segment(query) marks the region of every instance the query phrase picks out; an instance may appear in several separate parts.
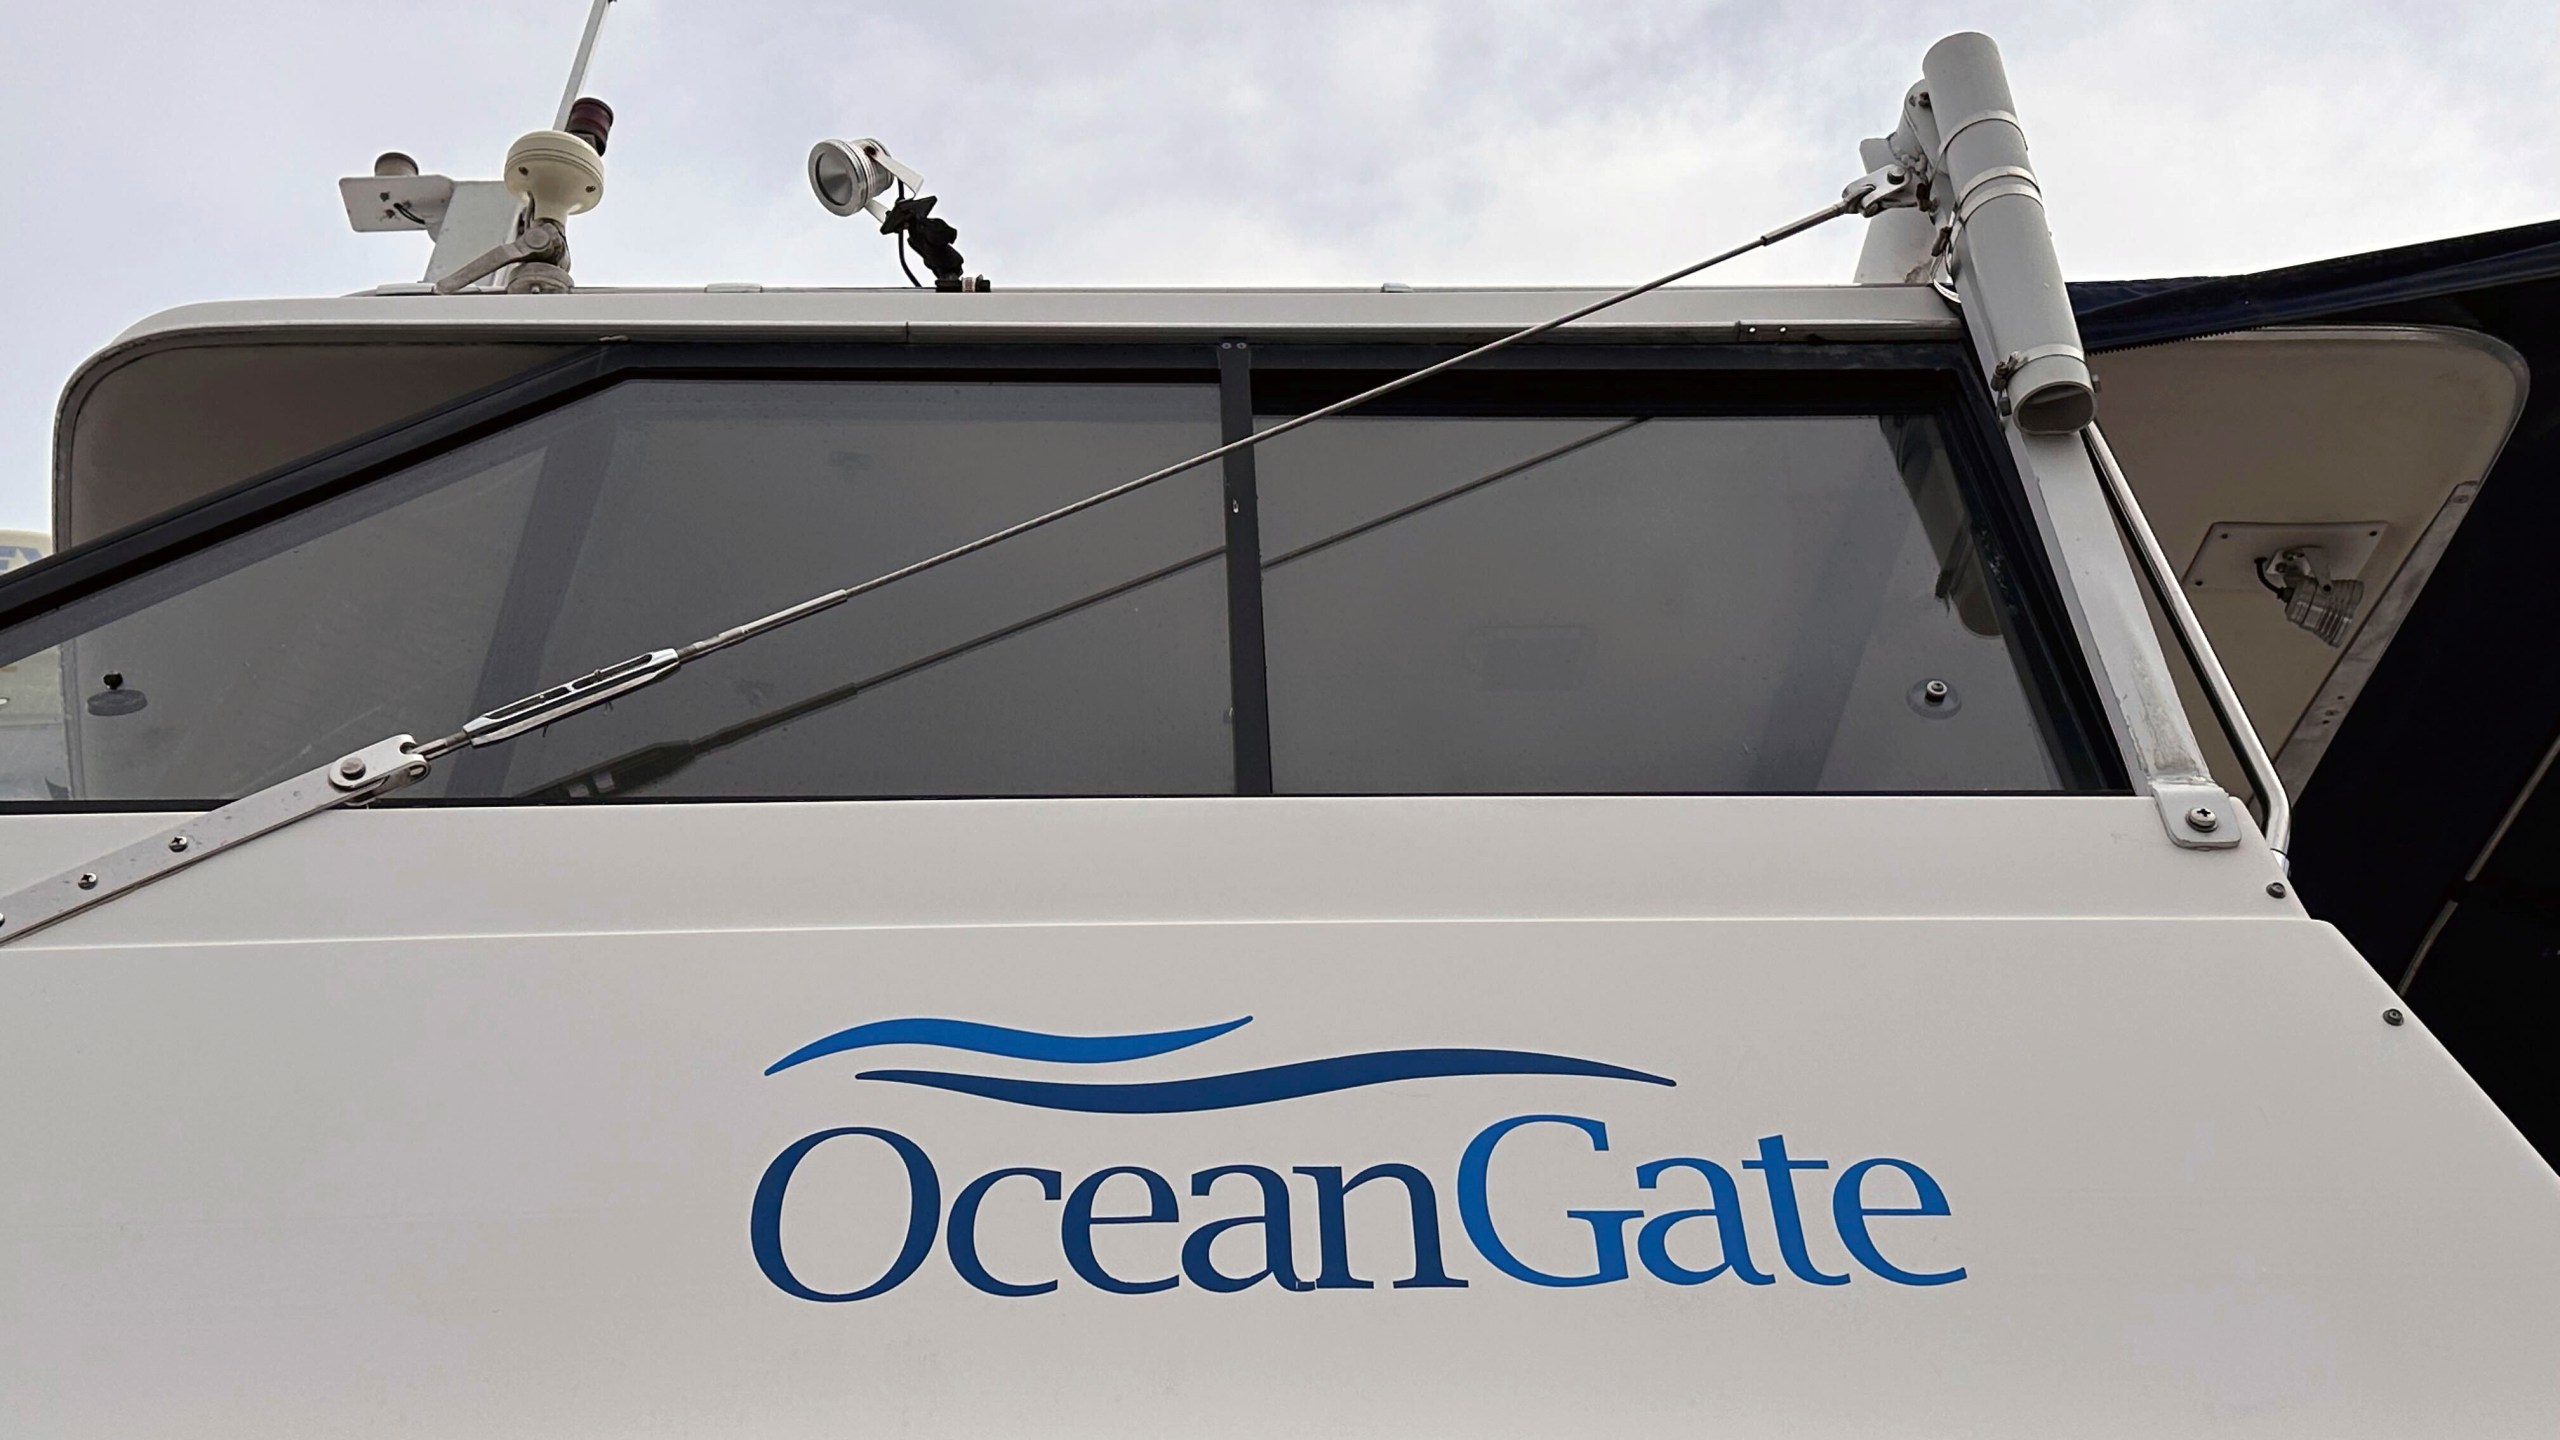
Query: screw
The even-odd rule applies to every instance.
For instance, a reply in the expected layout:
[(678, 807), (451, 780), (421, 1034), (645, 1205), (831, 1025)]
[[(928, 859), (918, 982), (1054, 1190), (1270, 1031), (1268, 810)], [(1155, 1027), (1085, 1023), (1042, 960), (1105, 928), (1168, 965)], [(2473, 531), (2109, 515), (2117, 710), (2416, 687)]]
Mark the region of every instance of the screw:
[(2200, 833), (2210, 833), (2218, 828), (2220, 822), (2214, 811), (2208, 806), (2198, 806), (2185, 813), (2185, 822), (2190, 828)]
[(349, 780), (362, 779), (366, 772), (365, 762), (359, 757), (351, 755), (342, 759), (338, 764), (337, 771), (340, 776)]
[(2266, 886), (2266, 893), (2272, 898), (2282, 899), (2287, 895), (2288, 889), (2285, 883), (2281, 881), (2273, 881)]
[(92, 872), (84, 872), (77, 878), (76, 885), (84, 891), (96, 888), (99, 882), (98, 876)]
[(1944, 704), (1950, 693), (1950, 687), (1942, 679), (1930, 679), (1923, 686), (1924, 704), (1937, 705)]
[(187, 836), (179, 835), (170, 838), (166, 847), (173, 853), (183, 853), (190, 847), (190, 842)]
[(2405, 1014), (2397, 1008), (2388, 1008), (2383, 1013), (2382, 1017), (2387, 1025), (2400, 1026), (2405, 1023)]

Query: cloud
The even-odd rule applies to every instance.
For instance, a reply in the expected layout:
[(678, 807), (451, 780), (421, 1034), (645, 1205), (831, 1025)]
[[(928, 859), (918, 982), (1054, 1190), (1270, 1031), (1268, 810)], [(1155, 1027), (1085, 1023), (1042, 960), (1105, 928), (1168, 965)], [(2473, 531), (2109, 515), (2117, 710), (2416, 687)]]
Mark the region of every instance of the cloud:
[[(1935, 37), (1977, 27), (2002, 40), (2069, 272), (2088, 277), (2235, 272), (2550, 217), (2560, 142), (2539, 123), (2560, 39), (2541, 6), (1929, 3), (1338, 4), (964, 3), (889, 8), (870, 0), (619, 0), (590, 84), (618, 108), (606, 206), (577, 224), (579, 275), (600, 283), (896, 284), (894, 253), (868, 226), (829, 218), (804, 193), (806, 146), (823, 135), (877, 135), (929, 176), (972, 264), (1006, 284), (1590, 284), (1643, 278), (1816, 207), (1855, 173), (1855, 141), (1884, 127)], [(416, 275), (423, 240), (347, 233), (333, 183), (393, 147), (455, 175), (489, 174), (512, 136), (548, 121), (584, 9), (574, 1), (365, 7), (315, 3), (212, 8), (138, 2), (29, 12), (0, 66), (0, 242), (14, 340), (0, 366), (0, 526), (43, 521), (53, 400), (80, 359), (148, 312), (197, 299), (340, 292)], [(1845, 280), (1857, 237), (1843, 226), (1718, 272), (1727, 283)]]

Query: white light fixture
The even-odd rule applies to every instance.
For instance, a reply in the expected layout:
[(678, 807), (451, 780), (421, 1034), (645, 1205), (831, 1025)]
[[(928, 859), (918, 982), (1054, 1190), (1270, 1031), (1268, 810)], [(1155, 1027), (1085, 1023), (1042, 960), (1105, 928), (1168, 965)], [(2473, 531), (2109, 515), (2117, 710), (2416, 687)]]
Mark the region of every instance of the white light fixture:
[(901, 180), (913, 191), (922, 191), (922, 176), (893, 158), (877, 139), (863, 138), (854, 140), (822, 139), (810, 152), (807, 166), (810, 185), (823, 207), (841, 217), (866, 212), (876, 219), (886, 219), (887, 209), (880, 200)]

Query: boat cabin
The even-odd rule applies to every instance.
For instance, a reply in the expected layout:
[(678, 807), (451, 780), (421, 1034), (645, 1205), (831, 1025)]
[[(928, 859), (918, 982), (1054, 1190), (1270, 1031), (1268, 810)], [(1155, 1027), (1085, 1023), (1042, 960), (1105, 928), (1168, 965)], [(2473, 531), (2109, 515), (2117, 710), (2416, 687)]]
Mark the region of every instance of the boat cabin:
[(2547, 1434), (2560, 1420), (2560, 1182), (2393, 990), (2290, 889), (2288, 818), (2475, 502), (2526, 396), (2517, 352), (2460, 325), (2272, 325), (2088, 354), (2071, 317), (2006, 104), (1937, 134), (1985, 40), (1934, 52), (1857, 209), (1930, 162), (1935, 197), (1866, 220), (1883, 281), (1809, 289), (1662, 287), (1303, 425), (1316, 412), (1604, 298), (1574, 290), (630, 290), (572, 283), (189, 306), (140, 323), (71, 378), (55, 451), (55, 553), (0, 584), (0, 1236), (13, 1260), (0, 1294), (0, 1431), (33, 1434), (1579, 1433), (1599, 1427), (1849, 1434)]

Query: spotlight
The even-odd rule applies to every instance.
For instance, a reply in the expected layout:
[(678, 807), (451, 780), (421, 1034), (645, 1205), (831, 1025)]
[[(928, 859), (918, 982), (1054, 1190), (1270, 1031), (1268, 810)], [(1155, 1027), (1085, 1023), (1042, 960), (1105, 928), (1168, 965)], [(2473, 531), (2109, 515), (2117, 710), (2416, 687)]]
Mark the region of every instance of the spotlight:
[[(932, 216), (938, 198), (922, 193), (922, 176), (894, 159), (877, 139), (821, 140), (810, 152), (807, 169), (810, 186), (822, 205), (832, 214), (848, 217), (863, 212), (881, 221), (881, 233), (899, 237), (901, 268), (905, 268), (905, 249), (912, 248), (934, 274), (936, 290), (982, 292), (993, 289), (985, 277), (963, 276), (964, 259), (954, 245), (959, 233), (950, 223)], [(893, 204), (882, 201), (893, 189), (897, 192)]]
[(885, 146), (873, 138), (851, 140), (823, 140), (813, 147), (808, 159), (808, 179), (821, 204), (832, 213), (843, 217), (866, 211), (876, 219), (886, 219), (888, 209), (879, 200), (899, 182), (920, 191), (923, 177), (891, 157)]
[(2320, 546), (2296, 546), (2257, 561), (2261, 582), (2281, 600), (2288, 621), (2310, 632), (2332, 648), (2340, 647), (2364, 597), (2365, 585), (2358, 579), (2333, 578), (2328, 553)]

